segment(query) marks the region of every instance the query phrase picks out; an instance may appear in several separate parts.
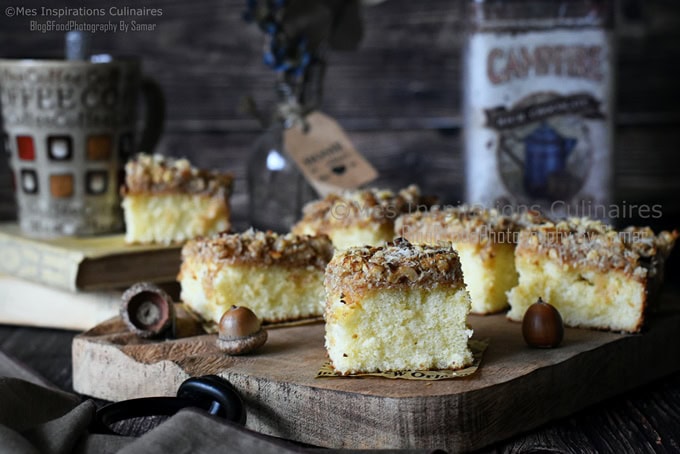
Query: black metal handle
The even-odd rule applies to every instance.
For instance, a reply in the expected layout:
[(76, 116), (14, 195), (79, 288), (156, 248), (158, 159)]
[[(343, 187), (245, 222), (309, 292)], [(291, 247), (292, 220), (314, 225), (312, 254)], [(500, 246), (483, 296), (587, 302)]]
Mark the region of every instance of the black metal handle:
[(187, 399), (201, 403), (201, 409), (207, 404), (209, 413), (245, 426), (246, 418), (246, 411), (240, 396), (234, 387), (227, 380), (215, 375), (205, 375), (207, 376), (189, 378), (180, 385), (177, 394), (177, 398), (182, 399)]
[(127, 435), (114, 430), (112, 426), (118, 422), (134, 418), (157, 416), (172, 416), (181, 409), (190, 407), (204, 409), (210, 414), (244, 425), (246, 420), (246, 411), (242, 399), (234, 387), (227, 380), (215, 375), (189, 378), (180, 385), (176, 397), (155, 397), (132, 399), (106, 405), (98, 410), (90, 427), (90, 433)]

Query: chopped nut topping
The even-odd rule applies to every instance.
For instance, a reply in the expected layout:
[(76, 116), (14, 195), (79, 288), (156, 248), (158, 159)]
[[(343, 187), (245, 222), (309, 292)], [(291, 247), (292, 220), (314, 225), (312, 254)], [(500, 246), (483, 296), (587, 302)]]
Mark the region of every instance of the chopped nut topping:
[(333, 248), (329, 238), (325, 235), (315, 236), (304, 235), (300, 236), (292, 234), (280, 235), (269, 231), (265, 232), (250, 229), (244, 233), (236, 234), (221, 233), (207, 238), (201, 238), (187, 242), (182, 250), (183, 260), (199, 258), (213, 262), (220, 262), (230, 264), (258, 264), (265, 265), (278, 264), (290, 266), (310, 266), (323, 270), (333, 255)]
[(372, 288), (414, 288), (446, 286), (458, 287), (464, 285), (458, 254), (451, 248), (422, 245), (413, 245), (401, 237), (383, 246), (375, 247), (366, 246), (349, 248), (336, 254), (326, 268), (325, 285), (327, 293), (342, 295), (342, 300), (349, 296), (348, 301), (357, 301), (352, 296)]
[(528, 227), (520, 233), (516, 254), (543, 254), (565, 265), (576, 268), (586, 267), (603, 272), (619, 270), (636, 279), (641, 280), (652, 278), (662, 270), (663, 264), (671, 250), (678, 235), (677, 231), (670, 232), (664, 231), (657, 235), (648, 227), (630, 227), (618, 232), (612, 227), (599, 221), (583, 218), (570, 218), (556, 223), (550, 222)]
[(522, 226), (545, 222), (546, 218), (536, 211), (529, 211), (522, 213), (515, 213), (510, 216), (500, 214), (497, 210), (465, 205), (454, 207), (432, 207), (428, 212), (417, 212), (403, 215), (396, 221), (395, 232), (413, 242), (433, 244), (448, 242), (463, 242), (476, 243), (490, 248), (493, 244), (509, 243), (513, 244), (517, 242), (518, 233)]
[(141, 153), (125, 165), (126, 177), (125, 185), (121, 190), (123, 195), (131, 194), (152, 193), (156, 194), (181, 192), (185, 193), (214, 195), (222, 191), (226, 198), (230, 195), (234, 177), (230, 174), (221, 173), (194, 168), (187, 159), (177, 159), (156, 154), (152, 155)]
[(412, 185), (395, 193), (389, 190), (369, 189), (329, 194), (323, 199), (311, 202), (305, 206), (303, 219), (293, 227), (293, 232), (298, 233), (304, 231), (306, 227), (316, 232), (325, 233), (329, 229), (340, 226), (353, 226), (371, 224), (387, 225), (392, 226), (399, 215), (410, 212), (429, 208), (436, 200), (432, 197), (422, 196), (417, 186)]

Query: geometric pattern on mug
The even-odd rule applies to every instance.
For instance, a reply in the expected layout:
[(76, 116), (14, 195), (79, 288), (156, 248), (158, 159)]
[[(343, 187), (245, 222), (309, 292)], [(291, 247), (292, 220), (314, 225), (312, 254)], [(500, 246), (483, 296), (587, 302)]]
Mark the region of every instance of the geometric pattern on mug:
[(104, 134), (102, 135), (92, 135), (88, 137), (87, 142), (86, 156), (88, 160), (98, 161), (109, 160), (112, 154), (112, 139), (111, 135)]
[(68, 198), (73, 196), (74, 192), (74, 179), (72, 174), (52, 174), (49, 179), (50, 183), (50, 192), (53, 197), (58, 198)]
[(94, 171), (90, 171), (86, 172), (86, 193), (90, 195), (98, 195), (105, 194), (108, 189), (108, 171), (102, 170), (98, 170)]
[(61, 161), (71, 160), (73, 156), (73, 148), (71, 136), (63, 136), (49, 136), (47, 140), (47, 144), (48, 156), (50, 160)]
[(29, 136), (17, 136), (16, 141), (19, 159), (26, 161), (31, 161), (35, 160), (35, 148), (34, 144), (33, 137)]
[(21, 187), (25, 194), (37, 194), (39, 190), (38, 179), (35, 170), (29, 169), (22, 169), (20, 173), (21, 177), (20, 176)]

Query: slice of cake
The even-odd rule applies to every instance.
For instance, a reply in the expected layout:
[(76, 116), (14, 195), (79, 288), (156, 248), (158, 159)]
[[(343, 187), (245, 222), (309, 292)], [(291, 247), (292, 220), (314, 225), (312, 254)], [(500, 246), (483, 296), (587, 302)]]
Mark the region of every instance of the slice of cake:
[(428, 212), (419, 212), (403, 215), (396, 222), (395, 229), (398, 234), (413, 243), (436, 244), (451, 244), (459, 255), (464, 276), (472, 302), (472, 313), (487, 314), (501, 311), (507, 308), (506, 292), (517, 284), (518, 278), (514, 262), (514, 251), (519, 230), (522, 225), (535, 222), (542, 217), (536, 212), (527, 212), (522, 215), (504, 216), (496, 210), (462, 205), (443, 209), (434, 208)]
[(343, 374), (401, 370), (458, 369), (471, 364), (472, 356), (467, 343), (473, 332), (466, 324), (470, 306), (470, 299), (463, 280), (458, 254), (449, 247), (414, 245), (401, 238), (384, 246), (376, 247), (354, 247), (337, 253), (327, 267), (324, 284), (326, 289), (326, 330), (325, 343), (333, 368)]
[(663, 232), (656, 236), (649, 228), (633, 228), (618, 232), (611, 227), (598, 221), (586, 219), (573, 218), (557, 223), (548, 223), (529, 227), (521, 232), (515, 254), (515, 262), (519, 277), (519, 284), (508, 293), (511, 309), (508, 313), (508, 318), (518, 321), (522, 320), (525, 310), (540, 296), (559, 310), (565, 325), (628, 332), (639, 332), (643, 325), (645, 310), (650, 302), (650, 290), (654, 289), (662, 276), (663, 263), (670, 252), (677, 237), (677, 232)]
[(125, 184), (121, 189), (126, 230), (125, 238), (127, 243), (163, 243), (182, 242), (189, 239), (230, 229), (230, 211), (229, 198), (234, 178), (229, 174), (196, 169), (185, 159), (176, 159), (159, 155), (140, 154), (126, 164)]
[(394, 221), (401, 214), (428, 208), (435, 200), (431, 197), (424, 197), (417, 186), (412, 185), (395, 193), (388, 190), (370, 189), (346, 192), (339, 194), (330, 194), (320, 200), (311, 202), (305, 206), (303, 219), (292, 228), (293, 232), (299, 234), (327, 234), (337, 249), (345, 249), (352, 246), (379, 245), (394, 238)]
[(178, 279), (181, 285), (181, 300), (205, 320), (218, 323), (223, 313), (233, 305), (249, 307), (263, 322), (283, 322), (323, 315), (323, 279), (325, 266), (332, 257), (332, 244), (326, 236), (299, 236), (291, 234), (282, 235), (251, 230), (240, 234), (221, 233), (208, 238), (200, 238), (188, 242), (182, 249), (182, 263)]

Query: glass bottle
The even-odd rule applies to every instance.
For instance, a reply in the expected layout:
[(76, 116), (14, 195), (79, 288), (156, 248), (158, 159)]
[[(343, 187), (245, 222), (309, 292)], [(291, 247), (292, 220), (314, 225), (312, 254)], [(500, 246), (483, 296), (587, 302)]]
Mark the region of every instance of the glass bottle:
[(466, 199), (470, 203), (512, 210), (523, 207), (539, 209), (554, 217), (579, 216), (607, 219), (611, 194), (613, 141), (614, 89), (613, 0), (467, 0), (466, 5), (469, 28), (464, 49), (464, 146), (466, 173)]
[(256, 140), (253, 151), (247, 165), (247, 175), (249, 195), (249, 216), (252, 227), (263, 230), (272, 230), (280, 233), (289, 231), (293, 224), (301, 218), (304, 204), (317, 198), (316, 192), (307, 182), (302, 174), (284, 148), (284, 133), (285, 129), (292, 126), (292, 120), (279, 113), (284, 110), (280, 106), (269, 128)]

